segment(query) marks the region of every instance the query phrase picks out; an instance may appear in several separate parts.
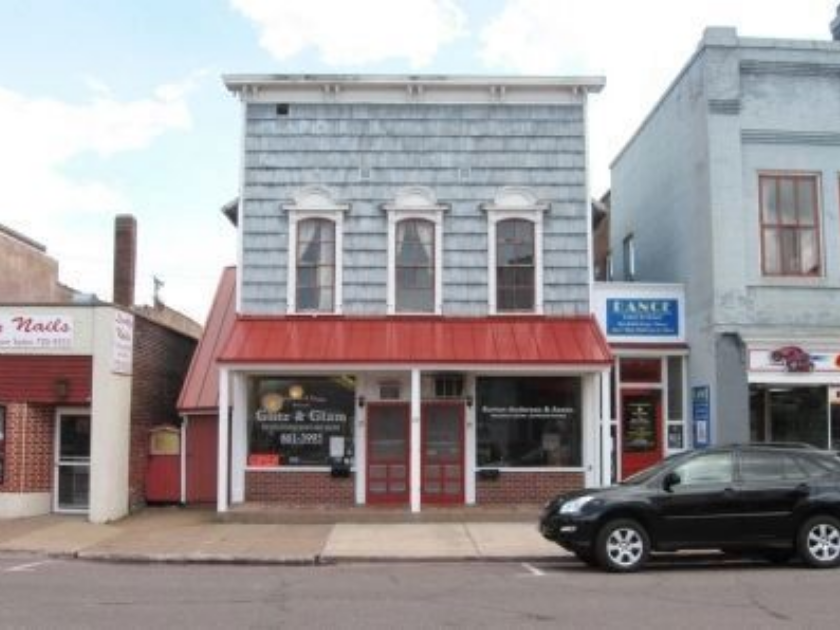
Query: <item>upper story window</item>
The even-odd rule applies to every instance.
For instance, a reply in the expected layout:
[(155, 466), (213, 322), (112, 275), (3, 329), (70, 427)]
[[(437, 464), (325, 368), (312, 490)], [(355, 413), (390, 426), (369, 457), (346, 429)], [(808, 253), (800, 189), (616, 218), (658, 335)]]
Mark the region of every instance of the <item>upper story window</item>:
[(398, 190), (393, 203), (386, 204), (382, 207), (388, 214), (388, 313), (420, 314), (427, 313), (440, 314), (442, 310), (442, 233), (443, 213), (448, 207), (438, 203), (432, 191), (424, 187), (409, 187)]
[(533, 311), (535, 306), (535, 227), (533, 222), (527, 219), (505, 219), (496, 223), (496, 278), (497, 298), (496, 305), (497, 311)]
[(435, 225), (433, 221), (422, 219), (404, 219), (396, 223), (395, 286), (395, 311), (400, 312), (435, 312)]
[(814, 175), (759, 175), (760, 193), (762, 273), (768, 276), (817, 276), (821, 275), (820, 232), (818, 213), (818, 177)]
[(310, 218), (297, 222), (297, 257), (295, 270), (296, 280), (296, 296), (295, 303), (297, 311), (333, 312), (335, 307), (335, 260), (336, 256), (335, 239), (335, 221), (319, 218)]
[(488, 233), (490, 246), (488, 260), (489, 310), (491, 314), (506, 313), (543, 313), (543, 299), (542, 226), (544, 213), (548, 208), (548, 203), (539, 201), (533, 191), (517, 187), (507, 187), (500, 190), (493, 203), (482, 206), (488, 213), (489, 228)]
[(331, 193), (322, 186), (309, 186), (295, 194), (295, 203), (284, 206), (289, 218), (288, 297), (288, 313), (340, 313), (342, 309), (342, 281), (343, 217), (349, 205), (336, 203)]

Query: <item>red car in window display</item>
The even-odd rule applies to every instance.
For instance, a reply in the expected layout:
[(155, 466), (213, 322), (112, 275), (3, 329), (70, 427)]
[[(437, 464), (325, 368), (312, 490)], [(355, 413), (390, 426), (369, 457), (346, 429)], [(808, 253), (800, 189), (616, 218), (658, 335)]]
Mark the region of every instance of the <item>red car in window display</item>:
[(772, 351), (770, 355), (771, 361), (776, 364), (783, 364), (788, 372), (812, 372), (814, 369), (814, 363), (810, 354), (801, 348), (796, 346), (786, 346)]

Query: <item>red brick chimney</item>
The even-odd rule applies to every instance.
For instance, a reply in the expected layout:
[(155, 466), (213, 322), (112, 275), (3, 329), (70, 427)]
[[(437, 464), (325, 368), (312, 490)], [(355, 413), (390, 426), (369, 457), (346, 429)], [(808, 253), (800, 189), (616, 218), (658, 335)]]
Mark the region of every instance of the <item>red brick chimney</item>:
[(131, 215), (118, 215), (115, 220), (114, 255), (113, 290), (113, 303), (128, 307), (134, 306), (135, 296), (135, 275), (137, 226), (135, 217)]

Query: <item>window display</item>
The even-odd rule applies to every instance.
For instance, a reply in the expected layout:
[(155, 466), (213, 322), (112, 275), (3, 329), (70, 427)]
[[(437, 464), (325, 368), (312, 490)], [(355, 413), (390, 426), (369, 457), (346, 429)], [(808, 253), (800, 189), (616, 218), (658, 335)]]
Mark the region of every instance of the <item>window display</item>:
[(482, 467), (576, 467), (582, 464), (581, 382), (577, 377), (526, 377), (516, 378), (488, 377), (477, 379), (476, 387), (477, 401), (477, 466)]
[(248, 428), (249, 438), (248, 467), (307, 466), (327, 466), (335, 460), (347, 461), (352, 455), (355, 390), (355, 380), (351, 377), (313, 377), (259, 376), (250, 378), (248, 397)]

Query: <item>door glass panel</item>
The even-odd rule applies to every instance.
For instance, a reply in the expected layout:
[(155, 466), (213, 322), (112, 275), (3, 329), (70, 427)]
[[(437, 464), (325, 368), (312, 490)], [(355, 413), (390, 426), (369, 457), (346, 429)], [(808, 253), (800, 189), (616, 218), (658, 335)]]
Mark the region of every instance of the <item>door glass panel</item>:
[(405, 456), (407, 445), (407, 424), (404, 420), (404, 409), (395, 407), (391, 408), (384, 407), (376, 410), (376, 421), (370, 424), (370, 456), (377, 460), (402, 460)]
[(58, 425), (59, 437), (57, 471), (57, 506), (59, 510), (86, 510), (89, 506), (90, 444), (90, 416), (72, 416), (68, 415), (60, 418)]
[(441, 406), (435, 408), (427, 414), (425, 425), (426, 436), (425, 445), (425, 453), (427, 461), (431, 462), (438, 461), (449, 461), (460, 456), (461, 446), (460, 425), (460, 415), (457, 407)]
[(89, 459), (90, 455), (90, 419), (86, 416), (66, 416), (61, 419), (60, 428), (60, 454), (61, 460), (66, 461), (80, 459)]

